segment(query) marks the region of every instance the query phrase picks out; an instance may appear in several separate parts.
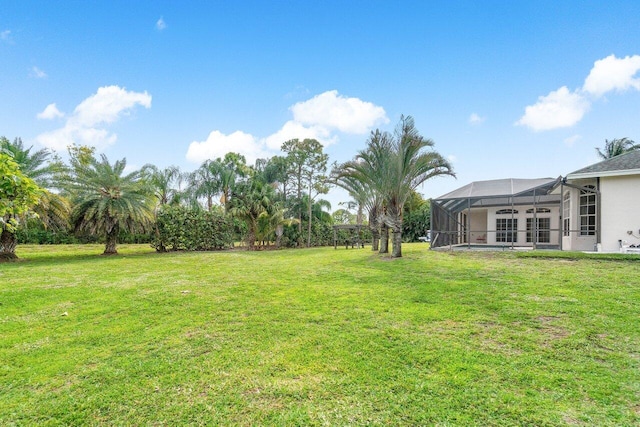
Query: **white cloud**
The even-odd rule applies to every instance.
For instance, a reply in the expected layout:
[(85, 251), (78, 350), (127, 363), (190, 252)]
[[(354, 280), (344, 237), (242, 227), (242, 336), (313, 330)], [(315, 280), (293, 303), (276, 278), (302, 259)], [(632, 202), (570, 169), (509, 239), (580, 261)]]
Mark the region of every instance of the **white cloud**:
[(244, 155), (249, 163), (253, 163), (257, 158), (271, 157), (274, 152), (279, 150), (286, 140), (311, 138), (317, 140), (326, 146), (339, 142), (338, 133), (362, 134), (369, 132), (377, 123), (385, 123), (389, 121), (383, 108), (356, 98), (348, 98), (340, 95), (335, 90), (322, 93), (306, 101), (297, 103), (290, 107), (293, 114), (293, 120), (289, 120), (276, 132), (264, 138), (257, 138), (241, 131), (237, 131), (229, 135), (225, 135), (218, 130), (212, 131), (206, 141), (195, 141), (190, 144), (186, 156), (188, 160), (199, 163), (205, 160), (224, 156), (228, 152), (236, 152)]
[(577, 142), (582, 138), (581, 135), (576, 134), (564, 139), (563, 141), (565, 145), (569, 147), (573, 147), (575, 144)]
[(61, 118), (65, 114), (58, 110), (56, 105), (57, 104), (53, 103), (48, 105), (47, 106), (42, 112), (37, 114), (37, 118), (40, 119), (44, 119), (49, 120), (57, 118)]
[(448, 157), (447, 155), (447, 159), (450, 163), (454, 163), (458, 161), (457, 156), (453, 155), (449, 155)]
[(480, 116), (476, 113), (472, 113), (469, 118), (468, 120), (470, 124), (474, 125), (478, 125), (482, 123), (486, 120), (486, 117), (482, 117)]
[(389, 123), (389, 121), (383, 108), (356, 98), (349, 98), (339, 95), (336, 90), (325, 92), (306, 101), (297, 103), (290, 108), (293, 114), (295, 121), (308, 126), (318, 126), (338, 130), (345, 133), (356, 134), (367, 134), (371, 128), (379, 124)]
[(34, 78), (42, 79), (47, 77), (47, 75), (44, 71), (40, 69), (36, 66), (34, 66), (30, 71), (30, 76)]
[(572, 126), (581, 120), (584, 114), (589, 110), (592, 100), (612, 91), (622, 91), (630, 89), (640, 90), (640, 77), (635, 77), (640, 71), (640, 55), (628, 56), (618, 59), (614, 54), (595, 62), (581, 89), (571, 92), (564, 86), (546, 96), (539, 97), (538, 102), (525, 108), (525, 115), (514, 124), (527, 126), (535, 131), (540, 131)]
[[(110, 133), (104, 126), (119, 120), (123, 115), (128, 115), (135, 106), (139, 105), (150, 109), (152, 97), (146, 92), (133, 92), (117, 86), (106, 86), (98, 89), (97, 93), (82, 101), (74, 110), (62, 128), (41, 134), (36, 137), (37, 141), (44, 146), (56, 150), (62, 150), (72, 143), (94, 146), (99, 149), (114, 144), (117, 139), (117, 135)], [(50, 105), (40, 114), (44, 115), (48, 108), (53, 111)]]
[(307, 127), (300, 123), (292, 120), (286, 122), (280, 130), (264, 139), (264, 141), (267, 147), (274, 150), (279, 150), (284, 142), (293, 139), (315, 139), (322, 143), (325, 147), (335, 143), (339, 140), (336, 135), (331, 135), (331, 132), (326, 128), (318, 126), (313, 126)]
[(640, 78), (634, 77), (640, 70), (640, 56), (636, 55), (623, 58), (617, 58), (614, 54), (603, 59), (595, 61), (594, 65), (585, 81), (583, 88), (584, 91), (597, 97), (601, 96), (608, 92), (613, 90), (622, 91), (632, 88), (640, 91)]
[(11, 31), (9, 30), (4, 30), (0, 32), (0, 40), (4, 42), (8, 42), (8, 43), (12, 41), (11, 36)]
[(189, 146), (186, 157), (190, 161), (198, 164), (208, 159), (222, 158), (227, 152), (234, 152), (243, 155), (247, 160), (248, 164), (253, 164), (257, 158), (265, 157), (269, 156), (260, 142), (252, 135), (241, 131), (236, 131), (228, 135), (226, 135), (217, 130), (211, 132), (205, 141), (193, 141)]
[(565, 85), (556, 91), (552, 91), (546, 96), (539, 97), (537, 104), (525, 107), (525, 114), (514, 124), (527, 126), (535, 131), (541, 131), (572, 126), (580, 121), (591, 105), (583, 96), (576, 92), (570, 92)]
[(74, 110), (74, 119), (83, 126), (89, 127), (101, 123), (112, 123), (118, 120), (120, 116), (128, 114), (135, 105), (140, 105), (150, 109), (152, 97), (146, 91), (142, 93), (140, 92), (127, 91), (119, 86), (106, 86), (98, 89), (97, 93), (82, 101)]
[(167, 26), (162, 16), (157, 20), (156, 25), (156, 29), (159, 31), (165, 30)]

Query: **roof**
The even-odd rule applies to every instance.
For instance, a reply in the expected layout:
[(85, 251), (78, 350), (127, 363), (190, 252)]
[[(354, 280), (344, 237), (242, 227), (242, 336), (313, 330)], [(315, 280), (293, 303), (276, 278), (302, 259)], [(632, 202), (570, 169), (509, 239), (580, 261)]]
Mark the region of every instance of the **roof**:
[(475, 181), (460, 188), (437, 198), (436, 200), (465, 199), (471, 198), (506, 197), (522, 195), (533, 194), (534, 190), (540, 195), (549, 190), (558, 182), (560, 178), (517, 179), (513, 178), (483, 181)]
[(561, 182), (561, 177), (556, 178), (520, 179), (511, 178), (505, 179), (473, 182), (433, 200), (442, 207), (450, 211), (455, 212), (472, 207), (502, 206), (514, 203), (521, 204), (546, 203), (556, 203), (560, 196), (548, 194)]
[(610, 176), (631, 175), (640, 174), (640, 150), (633, 150), (625, 153), (602, 161), (573, 172), (567, 175), (567, 179), (591, 178), (595, 177)]

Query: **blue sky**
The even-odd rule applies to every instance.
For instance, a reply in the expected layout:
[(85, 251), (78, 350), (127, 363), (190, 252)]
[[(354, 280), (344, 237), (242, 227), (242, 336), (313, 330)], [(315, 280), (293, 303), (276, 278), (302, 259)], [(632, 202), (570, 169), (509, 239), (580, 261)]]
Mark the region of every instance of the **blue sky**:
[[(152, 163), (161, 167), (175, 164), (185, 171), (194, 170), (203, 159), (238, 150), (250, 159), (278, 154), (277, 146), (291, 137), (315, 137), (324, 143), (332, 161), (346, 161), (364, 148), (370, 129), (392, 130), (402, 114), (414, 116), (419, 132), (435, 141), (437, 150), (452, 161), (458, 178), (436, 178), (418, 189), (427, 197), (435, 197), (472, 181), (510, 177), (531, 178), (563, 175), (597, 161), (595, 150), (607, 139), (627, 137), (640, 142), (640, 1), (450, 1), (442, 2), (320, 1), (208, 2), (80, 1), (46, 2), (0, 0), (0, 135), (22, 138), (28, 145), (62, 150), (70, 142), (95, 145), (112, 160), (125, 157), (133, 168)], [(329, 197), (335, 208), (346, 196), (334, 191)]]

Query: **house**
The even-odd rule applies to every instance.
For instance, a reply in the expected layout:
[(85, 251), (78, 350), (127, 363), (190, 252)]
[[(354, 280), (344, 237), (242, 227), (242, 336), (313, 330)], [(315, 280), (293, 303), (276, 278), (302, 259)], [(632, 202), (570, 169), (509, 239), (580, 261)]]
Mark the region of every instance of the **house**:
[(566, 175), (566, 182), (572, 186), (565, 189), (563, 195), (564, 211), (563, 220), (567, 226), (563, 228), (562, 248), (569, 250), (591, 250), (595, 243), (603, 252), (617, 252), (623, 247), (640, 245), (640, 150), (634, 150), (575, 171)]
[(632, 151), (573, 172), (564, 177), (532, 179), (505, 179), (474, 182), (432, 200), (431, 225), (432, 248), (447, 246), (467, 246), (525, 248), (542, 248), (589, 251), (598, 250), (610, 252), (627, 251), (640, 251), (640, 151)]

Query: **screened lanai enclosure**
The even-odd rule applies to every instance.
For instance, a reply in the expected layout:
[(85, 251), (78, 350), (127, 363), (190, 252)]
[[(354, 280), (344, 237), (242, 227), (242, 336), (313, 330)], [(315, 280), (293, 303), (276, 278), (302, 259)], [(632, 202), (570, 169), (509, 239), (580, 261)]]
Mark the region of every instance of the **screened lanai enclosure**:
[(480, 248), (545, 248), (554, 249), (561, 248), (561, 191), (555, 190), (564, 184), (560, 178), (522, 179), (505, 179), (473, 182), (431, 201), (431, 248), (453, 247)]

